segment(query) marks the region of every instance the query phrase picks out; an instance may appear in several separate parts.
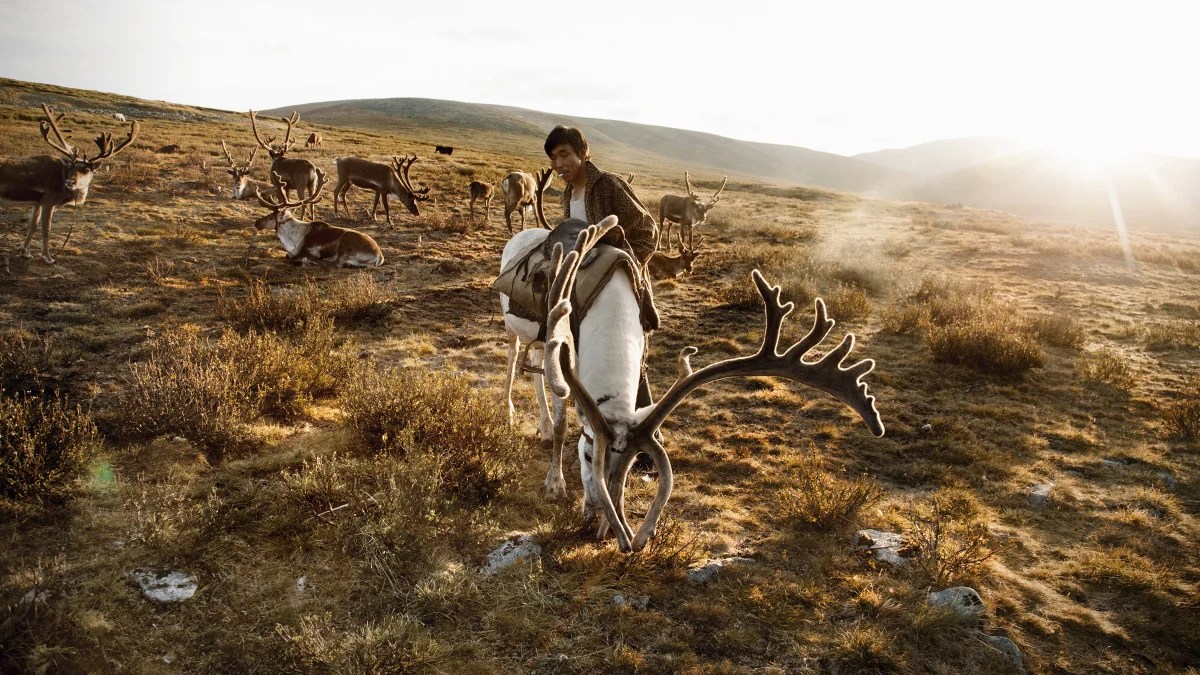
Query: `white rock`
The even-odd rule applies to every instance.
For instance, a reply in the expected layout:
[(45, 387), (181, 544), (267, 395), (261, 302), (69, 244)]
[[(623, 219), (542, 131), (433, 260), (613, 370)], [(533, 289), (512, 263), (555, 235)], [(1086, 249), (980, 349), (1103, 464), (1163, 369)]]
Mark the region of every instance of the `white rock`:
[(1002, 652), (1014, 665), (1019, 670), (1023, 671), (1023, 656), (1018, 646), (1010, 639), (1003, 636), (983, 635), (982, 638), (988, 645)]
[(490, 576), (523, 560), (533, 561), (540, 560), (541, 548), (528, 534), (512, 535), (488, 556), (488, 563), (479, 569), (479, 573), (485, 576)]
[(865, 529), (855, 532), (856, 545), (871, 551), (876, 559), (893, 567), (904, 567), (909, 562), (899, 554), (899, 548), (904, 544), (902, 535), (895, 533), (870, 529)]
[(613, 595), (612, 599), (612, 603), (618, 607), (626, 605), (634, 609), (643, 610), (647, 609), (650, 600), (648, 596), (635, 596), (627, 599), (624, 595), (618, 593)]
[(960, 616), (964, 618), (977, 618), (981, 616), (984, 610), (984, 604), (978, 593), (972, 588), (959, 586), (928, 594), (929, 602), (931, 606), (946, 607), (952, 609)]
[(298, 593), (302, 593), (306, 590), (307, 582), (307, 576), (300, 576), (296, 581), (296, 589)]
[(1041, 483), (1031, 487), (1028, 494), (1028, 500), (1031, 505), (1038, 508), (1043, 508), (1047, 505), (1051, 491), (1053, 487), (1053, 483)]
[(182, 602), (192, 597), (197, 589), (197, 583), (195, 578), (181, 571), (173, 571), (161, 576), (151, 570), (143, 569), (137, 569), (129, 574), (137, 583), (146, 597), (159, 602)]
[(1170, 473), (1166, 471), (1161, 471), (1156, 474), (1156, 478), (1167, 488), (1174, 491), (1178, 486), (1176, 478)]
[(181, 436), (176, 436), (171, 439), (173, 443), (188, 443), (187, 439)]
[(709, 560), (694, 567), (688, 571), (688, 581), (695, 583), (702, 583), (710, 581), (717, 573), (721, 568), (728, 564), (752, 564), (756, 561), (750, 558), (738, 557), (729, 557), (727, 558)]

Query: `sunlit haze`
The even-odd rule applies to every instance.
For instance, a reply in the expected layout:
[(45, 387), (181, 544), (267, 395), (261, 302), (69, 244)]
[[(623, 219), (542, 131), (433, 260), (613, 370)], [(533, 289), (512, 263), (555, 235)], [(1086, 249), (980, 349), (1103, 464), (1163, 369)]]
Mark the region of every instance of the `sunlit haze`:
[(954, 137), (997, 136), (1081, 151), (1096, 158), (1139, 152), (1200, 157), (1200, 105), (1191, 71), (1200, 60), (1200, 47), (1182, 3), (995, 2), (724, 3), (716, 6), (678, 2), (563, 3), (443, 2), (180, 2), (5, 0), (0, 5), (0, 76), (231, 110), (264, 109), (300, 103), (359, 98), (421, 97), (509, 105), (561, 114), (622, 120), (709, 132), (738, 139), (795, 145), (845, 155)]

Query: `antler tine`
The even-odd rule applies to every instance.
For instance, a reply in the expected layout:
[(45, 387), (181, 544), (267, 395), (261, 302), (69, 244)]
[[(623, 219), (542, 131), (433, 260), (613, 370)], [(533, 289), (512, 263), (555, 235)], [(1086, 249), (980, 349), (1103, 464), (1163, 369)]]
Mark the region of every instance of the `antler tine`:
[(691, 185), (689, 172), (685, 170), (685, 182), (687, 190), (689, 197), (695, 198), (696, 196)]
[(256, 146), (250, 151), (247, 163), (244, 168), (247, 172), (252, 168), (255, 158), (256, 153), (259, 148)]
[(221, 147), (226, 158), (231, 168), (237, 168), (236, 164), (227, 148), (225, 141), (221, 139)]
[(270, 144), (274, 142), (275, 136), (271, 136), (265, 143), (259, 134), (256, 124), (256, 112), (250, 109), (249, 114), (252, 125), (252, 130), (257, 143), (261, 147), (269, 152), (274, 151)]
[(315, 204), (320, 198), (322, 192), (326, 184), (327, 176), (326, 172), (318, 168), (316, 169), (317, 177), (317, 184), (311, 195), (301, 200), (300, 204)]
[[(39, 127), (43, 138), (51, 147), (74, 160), (78, 158), (78, 151), (68, 142), (59, 128), (57, 122), (61, 120), (64, 114), (60, 114), (57, 119), (51, 109), (47, 104), (43, 103), (42, 108), (45, 114), (45, 120), (39, 121)], [(49, 134), (52, 130), (58, 140), (58, 144), (49, 139)]]
[(552, 229), (545, 217), (543, 209), (543, 194), (551, 179), (553, 174), (552, 169), (543, 169), (536, 174), (536, 206), (535, 208), (537, 221), (544, 229)]
[(883, 436), (885, 429), (867, 385), (860, 379), (874, 369), (874, 362), (868, 358), (844, 368), (840, 365), (854, 347), (854, 334), (847, 334), (840, 344), (816, 362), (804, 362), (803, 356), (825, 339), (835, 322), (828, 318), (824, 302), (818, 298), (815, 302), (814, 324), (807, 335), (782, 354), (777, 351), (782, 320), (795, 308), (792, 302), (780, 303), (780, 286), (770, 286), (756, 269), (751, 275), (765, 303), (766, 326), (762, 345), (756, 354), (717, 362), (690, 374), (682, 374), (691, 367), (687, 360), (694, 352), (680, 353), (681, 376), (630, 434), (649, 436), (691, 392), (708, 382), (734, 376), (780, 376), (825, 391), (844, 403), (860, 415), (874, 435)]
[(283, 151), (286, 152), (294, 142), (291, 138), (293, 127), (299, 120), (299, 113), (294, 110), (290, 118), (280, 118), (287, 125), (286, 129), (285, 138), (283, 142)]
[(728, 176), (725, 176), (721, 185), (717, 192), (710, 198), (709, 206), (715, 205), (719, 201), (719, 197), (720, 193), (724, 190), (728, 180)]
[(117, 154), (130, 145), (137, 136), (139, 131), (139, 122), (135, 120), (131, 123), (130, 131), (127, 138), (114, 146), (112, 139), (111, 133), (103, 133), (95, 140), (100, 149), (100, 153), (88, 161), (94, 163), (109, 158)]
[[(288, 183), (282, 179), (279, 173), (273, 171), (271, 174), (274, 182), (278, 187), (278, 192), (280, 196), (280, 202), (275, 202), (267, 200), (263, 197), (258, 189), (256, 189), (256, 195), (260, 203), (264, 206), (274, 211), (286, 209), (295, 208), (307, 203), (306, 199), (302, 198), (295, 202), (289, 202), (286, 197)], [(318, 170), (319, 187), (323, 187), (322, 172)]]

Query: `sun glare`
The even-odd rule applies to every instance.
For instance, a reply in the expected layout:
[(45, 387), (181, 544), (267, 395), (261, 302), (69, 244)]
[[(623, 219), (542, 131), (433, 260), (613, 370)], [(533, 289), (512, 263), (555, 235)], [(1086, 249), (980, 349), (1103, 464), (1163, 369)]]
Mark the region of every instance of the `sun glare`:
[(1084, 139), (1059, 139), (1047, 145), (1047, 149), (1052, 156), (1062, 164), (1077, 173), (1087, 176), (1104, 174), (1129, 168), (1136, 163), (1140, 155), (1144, 154), (1130, 144), (1118, 142), (1113, 140), (1092, 137)]

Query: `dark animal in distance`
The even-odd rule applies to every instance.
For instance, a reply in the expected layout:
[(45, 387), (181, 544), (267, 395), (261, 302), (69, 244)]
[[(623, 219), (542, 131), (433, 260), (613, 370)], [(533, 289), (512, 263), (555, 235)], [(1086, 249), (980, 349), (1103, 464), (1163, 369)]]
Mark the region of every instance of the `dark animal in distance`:
[(449, 156), (453, 154), (454, 148), (450, 146), (435, 145), (435, 150), (437, 154), (443, 154)]

